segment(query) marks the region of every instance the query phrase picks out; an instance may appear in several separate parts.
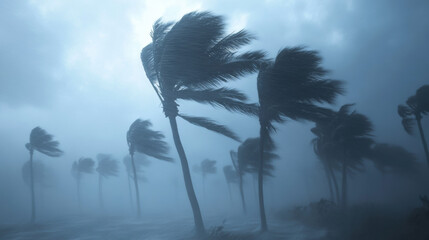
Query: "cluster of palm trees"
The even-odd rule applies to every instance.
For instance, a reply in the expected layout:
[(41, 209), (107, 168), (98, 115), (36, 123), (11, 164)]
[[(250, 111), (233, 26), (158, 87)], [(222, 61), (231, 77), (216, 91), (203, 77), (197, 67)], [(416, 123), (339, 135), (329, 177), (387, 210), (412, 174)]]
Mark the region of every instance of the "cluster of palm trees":
[[(324, 164), (328, 178), (338, 187), (333, 171), (341, 167), (343, 177), (342, 202), (346, 206), (347, 196), (347, 171), (359, 169), (362, 160), (367, 157), (362, 149), (372, 149), (374, 144), (371, 137), (372, 125), (364, 115), (349, 111), (350, 105), (345, 106), (336, 113), (325, 106), (334, 103), (337, 96), (344, 93), (343, 82), (328, 78), (328, 71), (321, 66), (321, 58), (317, 52), (308, 50), (302, 47), (282, 48), (274, 59), (268, 59), (263, 51), (251, 51), (239, 53), (240, 48), (246, 46), (254, 37), (245, 30), (226, 34), (223, 18), (207, 12), (191, 12), (176, 22), (168, 22), (156, 21), (151, 32), (152, 42), (142, 49), (141, 58), (146, 75), (163, 106), (164, 115), (169, 119), (175, 144), (181, 161), (185, 184), (193, 212), (197, 232), (201, 234), (205, 231), (200, 209), (193, 188), (187, 158), (179, 134), (176, 118), (179, 117), (193, 124), (224, 135), (238, 141), (238, 136), (228, 128), (207, 118), (187, 116), (179, 112), (177, 100), (189, 100), (222, 108), (229, 111), (258, 117), (260, 125), (258, 144), (259, 150), (253, 165), (249, 164), (258, 174), (259, 205), (262, 232), (268, 229), (265, 213), (263, 187), (263, 178), (266, 173), (266, 163), (275, 145), (271, 137), (276, 130), (276, 125), (290, 120), (297, 121), (309, 121), (316, 122), (314, 146), (316, 152)], [(257, 85), (259, 104), (250, 104), (246, 102), (247, 98), (241, 91), (222, 86), (233, 80), (254, 72), (258, 72)], [(231, 153), (235, 167), (234, 171), (240, 180), (245, 170), (239, 166), (239, 154)], [(236, 181), (231, 167), (225, 167), (225, 174), (229, 182)], [(400, 115), (409, 116), (412, 112), (408, 109)], [(419, 124), (419, 114), (414, 114)], [(418, 106), (409, 109), (420, 109)], [(244, 197), (243, 206), (245, 211)]]
[[(380, 171), (414, 171), (416, 163), (415, 156), (399, 146), (376, 143), (373, 137), (373, 127), (369, 119), (364, 115), (352, 110), (353, 104), (344, 105), (337, 111), (329, 109), (329, 105), (334, 104), (336, 97), (344, 93), (344, 82), (328, 78), (328, 71), (321, 66), (322, 59), (317, 52), (301, 47), (288, 47), (281, 49), (272, 60), (262, 51), (239, 51), (256, 37), (244, 30), (232, 33), (226, 33), (224, 19), (209, 12), (192, 12), (185, 15), (177, 22), (156, 21), (151, 32), (152, 42), (142, 49), (141, 60), (147, 77), (162, 105), (163, 112), (169, 120), (175, 146), (180, 159), (186, 189), (192, 210), (197, 234), (205, 234), (205, 228), (200, 208), (194, 189), (187, 157), (179, 133), (177, 117), (195, 125), (223, 135), (241, 143), (237, 150), (230, 152), (232, 165), (226, 165), (223, 169), (228, 186), (233, 183), (238, 183), (244, 212), (246, 207), (243, 191), (243, 175), (248, 174), (257, 177), (259, 210), (262, 231), (268, 231), (263, 194), (264, 177), (273, 175), (274, 166), (272, 162), (280, 157), (275, 153), (276, 145), (272, 137), (279, 125), (291, 121), (307, 121), (315, 123), (315, 127), (311, 130), (315, 136), (313, 143), (314, 150), (325, 170), (332, 200), (346, 208), (347, 204), (347, 183), (349, 174), (363, 170), (364, 160), (371, 160)], [(124, 158), (128, 179), (134, 181), (137, 206), (137, 216), (141, 216), (141, 209), (138, 183), (143, 179), (140, 165), (136, 159), (136, 153), (171, 162), (172, 158), (167, 155), (169, 149), (162, 133), (151, 129), (151, 121), (138, 119), (131, 124), (126, 135), (129, 157)], [(190, 116), (179, 111), (178, 100), (187, 100), (222, 108), (228, 111), (257, 117), (259, 121), (259, 136), (241, 141), (237, 134), (225, 126), (205, 117)], [(399, 105), (398, 111), (403, 120), (404, 129), (410, 133), (413, 122), (417, 122), (425, 152), (429, 162), (429, 155), (421, 124), (421, 117), (429, 112), (429, 86), (422, 86), (416, 94), (408, 99), (407, 106)], [(59, 157), (62, 153), (52, 136), (42, 129), (37, 127), (30, 133), (30, 142), (26, 146), (30, 153), (30, 172), (32, 195), (32, 219), (35, 219), (34, 200), (33, 154), (34, 150), (52, 157)], [(239, 90), (224, 86), (229, 82), (253, 73), (257, 73), (257, 81), (258, 103), (249, 103), (246, 95)], [(116, 176), (118, 172), (117, 161), (109, 155), (99, 153), (98, 160), (100, 206), (103, 206), (102, 193), (102, 179), (111, 176)], [(72, 173), (77, 183), (78, 197), (80, 193), (80, 182), (83, 174), (90, 174), (94, 172), (95, 162), (90, 158), (82, 158), (72, 164)], [(206, 174), (216, 173), (215, 160), (204, 160), (196, 169), (201, 173), (204, 181)], [(337, 173), (341, 174), (342, 185), (340, 190)]]

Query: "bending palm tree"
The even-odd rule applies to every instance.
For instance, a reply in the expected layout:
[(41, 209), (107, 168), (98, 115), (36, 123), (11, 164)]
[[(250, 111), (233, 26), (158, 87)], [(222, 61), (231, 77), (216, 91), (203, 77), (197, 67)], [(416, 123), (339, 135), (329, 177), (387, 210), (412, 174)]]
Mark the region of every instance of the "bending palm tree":
[(201, 117), (193, 117), (179, 114), (177, 99), (190, 100), (214, 106), (222, 107), (229, 111), (253, 115), (257, 114), (257, 106), (253, 104), (245, 104), (246, 96), (237, 90), (221, 87), (219, 85), (249, 73), (255, 72), (264, 55), (261, 51), (254, 51), (237, 54), (237, 50), (249, 43), (254, 38), (245, 31), (239, 31), (225, 36), (225, 26), (223, 18), (207, 12), (193, 12), (183, 16), (181, 20), (176, 23), (163, 23), (159, 20), (154, 24), (152, 34), (152, 43), (143, 48), (140, 56), (147, 76), (162, 104), (164, 112), (169, 119), (174, 141), (180, 158), (187, 192), (193, 212), (197, 233), (204, 233), (205, 231), (198, 202), (192, 184), (187, 158), (179, 134), (176, 119), (177, 115), (192, 124), (220, 133), (235, 140), (240, 140), (233, 132), (224, 126), (220, 125), (209, 119)]
[(141, 215), (141, 211), (139, 195), (138, 182), (137, 170), (136, 165), (134, 158), (135, 151), (161, 160), (172, 161), (172, 159), (165, 155), (168, 153), (168, 144), (164, 140), (164, 136), (161, 132), (155, 131), (149, 128), (153, 125), (149, 120), (145, 120), (137, 119), (131, 125), (128, 131), (126, 136), (127, 142), (129, 149), (129, 153), (131, 157), (131, 165), (132, 165), (134, 181), (136, 193), (137, 208), (138, 212), (138, 217), (142, 216)]
[(31, 188), (32, 210), (32, 214), (31, 221), (34, 222), (36, 217), (35, 212), (35, 202), (34, 185), (33, 162), (33, 157), (34, 151), (37, 151), (48, 156), (53, 157), (59, 157), (64, 153), (58, 148), (59, 142), (53, 140), (53, 136), (49, 134), (43, 129), (39, 127), (35, 127), (30, 134), (30, 142), (25, 145), (25, 146), (29, 152), (30, 156), (30, 161), (31, 183)]
[(223, 170), (226, 182), (227, 182), (228, 189), (230, 200), (232, 203), (232, 199), (231, 186), (230, 185), (234, 183), (237, 183), (238, 179), (238, 173), (234, 170), (233, 166), (229, 165), (223, 167)]
[(217, 170), (216, 167), (216, 162), (215, 160), (205, 159), (198, 165), (194, 166), (195, 171), (202, 174), (202, 178), (204, 197), (205, 195), (205, 179), (207, 174), (215, 174)]
[(406, 132), (411, 135), (413, 131), (413, 126), (414, 122), (417, 122), (418, 127), (427, 162), (429, 167), (429, 152), (427, 144), (421, 122), (423, 116), (429, 113), (429, 85), (424, 85), (417, 90), (415, 95), (408, 98), (406, 102), (407, 106), (403, 105), (398, 105), (398, 113), (401, 117), (403, 126)]
[(260, 107), (259, 115), (261, 144), (260, 145), (260, 159), (258, 177), (259, 200), (261, 224), (261, 231), (267, 231), (267, 225), (264, 205), (263, 186), (263, 173), (264, 159), (263, 155), (266, 149), (269, 150), (272, 141), (270, 137), (270, 133), (275, 131), (274, 122), (282, 123), (285, 119), (298, 120), (308, 120), (313, 121), (319, 118), (325, 114), (326, 110), (316, 105), (316, 103), (333, 103), (337, 95), (343, 93), (342, 85), (340, 81), (331, 80), (325, 78), (327, 71), (320, 66), (321, 59), (317, 52), (313, 51), (309, 51), (299, 47), (297, 48), (286, 48), (281, 50), (274, 61), (269, 61), (261, 67), (258, 78), (257, 84)]
[(98, 162), (98, 166), (96, 170), (99, 174), (99, 202), (101, 209), (104, 209), (103, 195), (102, 192), (102, 178), (107, 178), (111, 176), (117, 176), (118, 172), (118, 167), (117, 160), (113, 159), (111, 155), (105, 154), (98, 154), (97, 157)]
[(94, 170), (94, 166), (95, 164), (94, 159), (81, 157), (78, 161), (73, 162), (71, 173), (72, 171), (72, 176), (75, 178), (77, 186), (77, 191), (79, 208), (81, 211), (81, 203), (80, 184), (82, 174), (92, 174)]

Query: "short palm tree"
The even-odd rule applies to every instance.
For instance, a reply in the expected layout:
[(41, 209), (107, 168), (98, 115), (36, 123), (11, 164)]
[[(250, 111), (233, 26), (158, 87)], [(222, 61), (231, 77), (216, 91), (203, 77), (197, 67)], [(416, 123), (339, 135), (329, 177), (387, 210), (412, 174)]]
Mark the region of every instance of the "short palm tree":
[(262, 65), (258, 75), (258, 79), (257, 84), (260, 108), (259, 115), (261, 144), (260, 149), (261, 160), (258, 175), (259, 202), (261, 223), (261, 230), (265, 231), (268, 229), (266, 220), (263, 191), (263, 165), (265, 148), (269, 148), (271, 140), (270, 135), (276, 129), (273, 123), (283, 123), (286, 119), (295, 120), (304, 120), (315, 121), (325, 114), (325, 109), (315, 104), (318, 103), (333, 103), (337, 95), (343, 94), (342, 82), (325, 78), (328, 72), (320, 66), (321, 58), (316, 51), (308, 51), (301, 47), (285, 48), (281, 50), (273, 61), (268, 61)]
[(137, 119), (131, 125), (127, 133), (126, 137), (130, 155), (134, 181), (135, 185), (138, 216), (139, 218), (141, 215), (141, 211), (139, 194), (137, 169), (136, 164), (134, 157), (135, 151), (155, 158), (161, 160), (168, 161), (172, 161), (172, 159), (166, 155), (169, 149), (167, 144), (164, 140), (164, 136), (161, 132), (152, 130), (151, 128), (152, 124), (149, 120), (145, 120)]
[(235, 170), (232, 165), (227, 165), (223, 167), (223, 170), (226, 182), (227, 182), (228, 189), (230, 200), (231, 202), (232, 200), (231, 186), (230, 185), (238, 182), (238, 174)]
[(342, 178), (342, 195), (341, 200), (342, 208), (345, 210), (347, 206), (348, 178), (348, 174), (357, 171), (363, 171), (363, 160), (368, 158), (371, 154), (371, 148), (374, 142), (371, 134), (373, 130), (371, 121), (364, 115), (351, 110), (352, 104), (346, 104), (341, 107), (338, 112), (332, 112), (326, 117), (317, 122), (317, 127), (311, 130), (318, 137), (314, 140), (319, 146), (323, 144), (325, 149), (318, 148), (319, 151), (324, 150), (324, 156), (331, 158), (329, 161), (337, 161), (341, 164)]
[(74, 162), (73, 163), (71, 171), (73, 177), (75, 178), (77, 186), (77, 193), (78, 199), (79, 209), (81, 209), (81, 199), (80, 188), (81, 178), (83, 174), (92, 174), (94, 171), (94, 167), (95, 163), (93, 159), (84, 157), (81, 157), (80, 159)]
[(39, 127), (35, 127), (30, 134), (30, 141), (25, 146), (29, 152), (30, 156), (31, 191), (32, 207), (32, 214), (31, 221), (34, 222), (36, 217), (35, 208), (34, 180), (33, 167), (33, 156), (35, 150), (45, 155), (52, 157), (60, 157), (63, 153), (59, 148), (59, 142), (53, 140), (53, 135), (49, 134), (43, 129)]
[(402, 124), (406, 132), (411, 135), (413, 132), (413, 126), (416, 121), (417, 123), (426, 158), (429, 167), (429, 152), (428, 147), (422, 126), (421, 121), (423, 116), (429, 113), (429, 85), (424, 85), (416, 91), (416, 94), (408, 98), (406, 102), (406, 106), (404, 105), (398, 105), (398, 113), (402, 119)]
[(241, 53), (236, 53), (240, 48), (250, 43), (253, 37), (244, 30), (226, 35), (224, 21), (222, 17), (214, 15), (208, 12), (192, 12), (183, 16), (181, 20), (175, 23), (164, 23), (159, 20), (154, 24), (152, 34), (152, 42), (142, 49), (141, 59), (147, 76), (162, 104), (165, 115), (169, 118), (174, 140), (181, 162), (186, 188), (193, 212), (197, 233), (204, 234), (205, 230), (199, 206), (193, 187), (187, 159), (179, 134), (176, 120), (178, 116), (190, 123), (224, 135), (235, 140), (240, 140), (231, 130), (207, 118), (187, 116), (179, 113), (177, 100), (189, 100), (224, 108), (229, 111), (253, 115), (257, 114), (257, 106), (253, 104), (246, 104), (246, 95), (234, 89), (220, 87), (221, 84), (256, 71), (260, 62), (265, 57), (261, 51), (252, 51)]
[(208, 174), (215, 174), (217, 171), (216, 165), (216, 161), (215, 160), (205, 159), (198, 165), (194, 165), (194, 170), (202, 175), (202, 182), (204, 195), (205, 197), (205, 179)]
[(107, 178), (113, 176), (117, 176), (118, 174), (118, 165), (117, 160), (112, 157), (111, 155), (107, 154), (98, 154), (96, 157), (98, 161), (98, 165), (96, 169), (96, 170), (99, 174), (99, 202), (101, 209), (104, 209), (104, 204), (102, 190), (102, 180), (103, 178)]

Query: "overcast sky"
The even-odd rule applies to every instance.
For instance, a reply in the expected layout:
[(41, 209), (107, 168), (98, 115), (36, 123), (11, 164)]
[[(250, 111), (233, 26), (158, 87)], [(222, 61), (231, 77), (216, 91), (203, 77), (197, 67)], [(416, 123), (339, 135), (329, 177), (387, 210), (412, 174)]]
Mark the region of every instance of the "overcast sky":
[[(282, 47), (302, 45), (320, 52), (324, 59), (323, 66), (332, 71), (330, 77), (346, 81), (347, 94), (339, 99), (335, 108), (345, 103), (356, 103), (356, 110), (369, 116), (375, 125), (376, 138), (380, 141), (404, 145), (423, 161), (422, 149), (418, 137), (406, 136), (396, 112), (397, 105), (404, 102), (419, 87), (429, 81), (429, 31), (429, 2), (422, 0), (404, 1), (336, 0), (272, 0), (242, 1), (214, 0), (203, 1), (193, 0), (92, 1), (80, 0), (67, 1), (47, 0), (2, 0), (0, 4), (0, 192), (8, 190), (6, 180), (21, 181), (20, 168), (29, 156), (24, 146), (33, 127), (40, 126), (56, 136), (66, 154), (59, 159), (45, 159), (67, 174), (72, 162), (82, 155), (94, 157), (98, 153), (110, 153), (121, 159), (127, 152), (125, 134), (130, 124), (137, 118), (150, 119), (156, 129), (164, 132), (171, 147), (171, 156), (177, 159), (168, 122), (163, 115), (161, 105), (146, 77), (139, 58), (141, 49), (150, 42), (151, 25), (160, 17), (166, 20), (178, 20), (187, 12), (207, 10), (225, 16), (229, 32), (245, 28), (258, 37), (250, 47), (267, 51), (272, 58)], [(307, 194), (295, 189), (294, 183), (313, 178), (303, 174), (306, 168), (317, 168), (317, 158), (312, 154), (310, 124), (286, 123), (275, 136), (280, 149), (275, 181), (286, 195), (295, 190), (295, 197)], [(220, 167), (230, 163), (228, 152), (238, 146), (236, 142), (178, 120), (179, 129), (191, 166), (207, 157), (218, 160)], [(180, 102), (181, 112), (199, 116), (209, 116), (231, 127), (242, 139), (258, 136), (258, 123), (256, 119), (215, 110), (208, 106)], [(246, 77), (232, 85), (244, 91), (256, 102), (256, 75)], [(173, 164), (152, 166), (153, 174), (161, 176), (163, 170), (176, 173), (181, 181), (180, 165), (178, 161)], [(9, 192), (9, 204), (21, 193)], [(429, 130), (429, 121), (425, 120), (425, 127)]]

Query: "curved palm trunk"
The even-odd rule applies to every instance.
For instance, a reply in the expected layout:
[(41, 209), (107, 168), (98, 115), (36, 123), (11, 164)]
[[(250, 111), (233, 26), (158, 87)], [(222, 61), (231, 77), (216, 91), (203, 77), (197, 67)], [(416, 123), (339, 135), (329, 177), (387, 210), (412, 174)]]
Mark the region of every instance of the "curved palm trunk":
[(325, 173), (329, 187), (330, 195), (330, 199), (331, 201), (335, 201), (334, 196), (334, 194), (333, 189), (331, 176), (329, 172), (328, 167), (326, 163), (322, 163), (325, 171)]
[(204, 234), (205, 230), (199, 206), (198, 201), (196, 197), (191, 178), (190, 173), (189, 167), (186, 155), (182, 144), (180, 138), (177, 125), (176, 118), (172, 116), (169, 116), (170, 125), (172, 130), (173, 137), (176, 148), (180, 158), (182, 169), (183, 174), (188, 197), (192, 207), (196, 230), (198, 234)]
[(246, 214), (247, 214), (246, 204), (245, 201), (243, 187), (243, 183), (242, 174), (240, 173), (239, 179), (240, 183), (239, 184), (240, 192), (242, 203), (243, 213)]
[(103, 175), (99, 174), (99, 204), (101, 209), (104, 210), (104, 205), (102, 193), (102, 176)]
[(264, 202), (263, 185), (263, 169), (264, 163), (263, 165), (264, 157), (264, 144), (266, 137), (266, 133), (261, 127), (260, 132), (260, 159), (258, 173), (258, 180), (259, 200), (260, 215), (261, 225), (261, 231), (264, 232), (268, 230), (266, 218)]
[(422, 128), (421, 122), (421, 118), (417, 118), (417, 122), (421, 138), (422, 143), (424, 148), (426, 159), (429, 167), (429, 153), (427, 143), (425, 138), (423, 129)]
[(30, 150), (30, 175), (31, 179), (30, 183), (31, 187), (31, 191), (32, 209), (31, 222), (34, 223), (35, 221), (36, 216), (35, 209), (35, 199), (34, 182), (33, 164), (33, 150)]
[(136, 194), (137, 208), (138, 213), (137, 215), (139, 219), (141, 216), (141, 210), (139, 194), (138, 182), (137, 178), (137, 174), (136, 170), (135, 165), (133, 154), (131, 154), (131, 159), (132, 165), (134, 176), (134, 181)]
[(334, 187), (335, 191), (336, 199), (337, 204), (340, 204), (340, 197), (338, 183), (334, 172), (331, 166), (328, 166), (329, 174), (330, 172), (331, 177)]
[(347, 162), (344, 158), (343, 162), (342, 171), (342, 209), (345, 210), (346, 210), (347, 206), (347, 166), (346, 162)]

